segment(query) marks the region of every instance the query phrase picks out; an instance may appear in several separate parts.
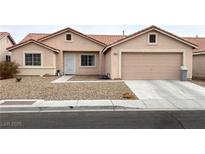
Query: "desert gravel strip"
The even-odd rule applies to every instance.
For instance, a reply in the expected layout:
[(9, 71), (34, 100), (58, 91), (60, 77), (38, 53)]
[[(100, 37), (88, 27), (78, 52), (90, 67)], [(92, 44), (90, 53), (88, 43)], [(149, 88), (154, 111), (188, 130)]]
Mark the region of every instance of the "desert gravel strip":
[(133, 94), (133, 99), (136, 99), (136, 97), (132, 92), (126, 85), (124, 82), (113, 82), (105, 83), (107, 82), (93, 83), (59, 83), (55, 84), (51, 83), (50, 82), (58, 78), (54, 77), (23, 77), (21, 82), (17, 82), (13, 79), (0, 80), (0, 99), (33, 99), (56, 100), (87, 100), (110, 99), (115, 100), (120, 99), (124, 99), (123, 96), (124, 93), (131, 93), (132, 96)]
[(205, 87), (205, 80), (193, 80), (190, 82), (192, 82), (201, 86)]

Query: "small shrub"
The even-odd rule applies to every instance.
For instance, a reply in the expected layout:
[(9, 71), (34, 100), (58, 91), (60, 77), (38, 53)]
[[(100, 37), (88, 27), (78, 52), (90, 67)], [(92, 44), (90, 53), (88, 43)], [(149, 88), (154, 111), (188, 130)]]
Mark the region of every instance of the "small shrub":
[(5, 79), (12, 78), (18, 73), (18, 69), (17, 71), (19, 65), (13, 62), (0, 62), (0, 75), (1, 79)]
[(123, 94), (123, 98), (128, 99), (133, 99), (135, 97), (132, 95), (133, 94), (128, 92)]
[(16, 77), (16, 82), (19, 82), (23, 79), (21, 77)]
[(44, 74), (43, 77), (50, 77), (52, 75), (46, 74)]

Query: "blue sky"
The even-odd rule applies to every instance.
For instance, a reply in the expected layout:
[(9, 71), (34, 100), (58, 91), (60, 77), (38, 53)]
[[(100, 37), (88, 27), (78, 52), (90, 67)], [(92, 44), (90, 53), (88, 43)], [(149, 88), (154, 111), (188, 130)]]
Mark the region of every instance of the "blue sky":
[[(116, 25), (107, 26), (109, 25), (101, 26), (97, 26), (99, 25), (94, 26), (90, 26), (88, 25), (84, 26), (64, 25), (38, 25), (40, 26), (32, 25), (19, 25), (15, 26), (13, 25), (5, 26), (7, 25), (3, 26), (0, 26), (0, 30), (1, 32), (5, 31), (10, 32), (10, 33), (17, 43), (22, 39), (29, 33), (51, 33), (67, 27), (69, 27), (74, 28), (74, 29), (86, 34), (122, 34), (123, 29), (124, 30), (126, 35), (128, 35), (149, 26), (150, 25), (124, 25), (120, 26)], [(200, 37), (205, 37), (205, 26), (201, 25), (197, 26), (193, 25), (188, 25), (184, 26), (180, 25), (179, 26), (169, 25), (163, 26), (165, 25), (157, 25), (160, 27), (179, 36), (190, 36), (192, 37), (197, 35)]]

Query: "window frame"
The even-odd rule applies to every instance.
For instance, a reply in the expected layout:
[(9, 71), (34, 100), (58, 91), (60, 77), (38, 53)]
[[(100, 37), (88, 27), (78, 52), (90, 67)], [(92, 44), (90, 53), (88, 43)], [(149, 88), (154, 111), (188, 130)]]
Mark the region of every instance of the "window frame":
[[(96, 54), (81, 54), (80, 57), (80, 67), (96, 67)], [(82, 63), (82, 56), (94, 56), (94, 65), (92, 66), (90, 66), (86, 65), (88, 66), (83, 66)]]
[[(6, 62), (11, 62), (11, 56), (10, 55), (6, 55)], [(7, 58), (8, 57), (10, 58)], [(9, 59), (9, 60), (8, 61), (8, 59)]]
[[(147, 41), (148, 43), (146, 44), (151, 45), (157, 45), (158, 43), (158, 34), (153, 32), (152, 33), (148, 33)], [(151, 35), (155, 35), (155, 42), (150, 42), (150, 37)]]
[[(40, 53), (24, 53), (24, 66), (27, 67), (41, 67), (42, 65), (42, 54)], [(35, 55), (36, 54), (40, 55), (40, 65), (34, 65), (34, 60), (32, 59), (34, 59), (33, 55)], [(31, 65), (27, 65), (26, 62), (26, 56), (27, 54), (31, 54), (32, 55), (31, 62), (32, 64)]]
[[(70, 33), (65, 33), (65, 42), (72, 42), (73, 40), (73, 35)], [(71, 36), (71, 40), (67, 40), (67, 35), (70, 35)]]

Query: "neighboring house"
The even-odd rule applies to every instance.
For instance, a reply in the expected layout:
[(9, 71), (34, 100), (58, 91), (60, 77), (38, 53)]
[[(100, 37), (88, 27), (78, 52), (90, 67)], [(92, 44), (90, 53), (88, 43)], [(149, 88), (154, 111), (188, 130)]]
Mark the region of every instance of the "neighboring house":
[(185, 39), (198, 45), (198, 49), (195, 49), (193, 53), (193, 78), (205, 79), (205, 38), (197, 37), (186, 37)]
[(0, 32), (0, 62), (3, 61), (10, 61), (11, 57), (11, 53), (6, 49), (9, 47), (15, 45), (15, 42), (11, 36), (8, 32)]
[(70, 28), (64, 29), (51, 34), (38, 34), (32, 33), (27, 36), (19, 43), (7, 49), (12, 52), (12, 60), (20, 64), (20, 74), (25, 75), (40, 75), (49, 74), (54, 75), (58, 69), (63, 74), (94, 75), (107, 75), (113, 79), (180, 79), (180, 68), (182, 65), (187, 67), (188, 71), (188, 78), (192, 78), (192, 50), (197, 48), (198, 46), (184, 39), (159, 28), (155, 26), (151, 26), (131, 35), (126, 36), (120, 35), (86, 35)]

